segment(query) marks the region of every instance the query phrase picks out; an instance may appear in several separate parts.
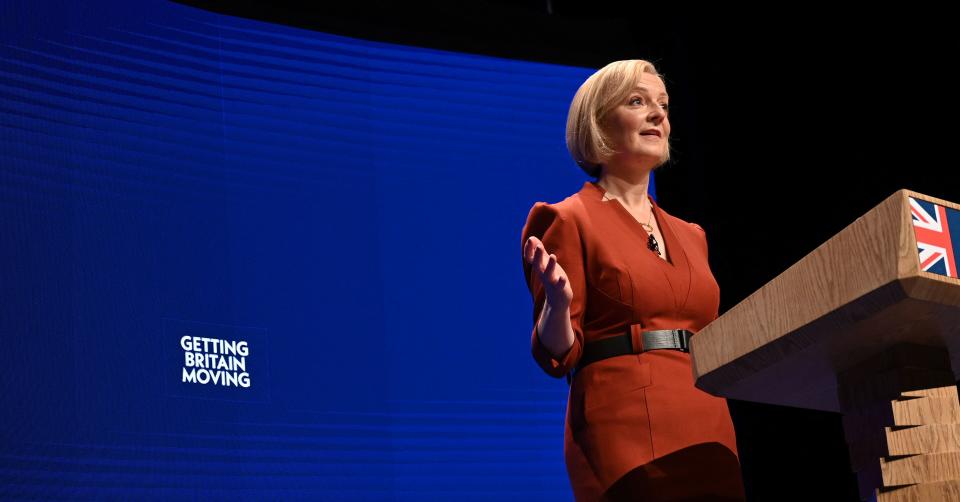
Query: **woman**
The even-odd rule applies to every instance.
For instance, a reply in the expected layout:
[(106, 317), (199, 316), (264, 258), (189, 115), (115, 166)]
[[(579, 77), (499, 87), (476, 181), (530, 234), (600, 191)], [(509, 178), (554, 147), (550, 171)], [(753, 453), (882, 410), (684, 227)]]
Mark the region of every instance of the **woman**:
[(597, 180), (585, 182), (578, 192), (555, 204), (534, 203), (522, 232), (525, 277), (534, 301), (532, 356), (545, 372), (557, 378), (566, 376), (570, 387), (565, 424), (564, 447), (567, 469), (576, 500), (744, 500), (744, 496), (733, 424), (725, 400), (694, 388), (690, 355), (687, 349), (688, 338), (718, 316), (719, 289), (709, 267), (705, 232), (699, 225), (681, 220), (664, 211), (648, 194), (649, 173), (670, 159), (668, 101), (665, 85), (653, 64), (640, 59), (612, 62), (588, 78), (573, 97), (568, 116), (566, 138), (569, 151), (582, 169)]

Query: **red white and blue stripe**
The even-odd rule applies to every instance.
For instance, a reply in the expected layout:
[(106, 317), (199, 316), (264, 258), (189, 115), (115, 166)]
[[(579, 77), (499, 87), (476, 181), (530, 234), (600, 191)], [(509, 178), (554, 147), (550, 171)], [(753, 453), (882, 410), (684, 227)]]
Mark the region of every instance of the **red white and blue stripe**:
[(918, 250), (918, 256), (921, 270), (954, 278), (958, 278), (957, 265), (958, 259), (954, 243), (960, 243), (960, 211), (908, 196)]

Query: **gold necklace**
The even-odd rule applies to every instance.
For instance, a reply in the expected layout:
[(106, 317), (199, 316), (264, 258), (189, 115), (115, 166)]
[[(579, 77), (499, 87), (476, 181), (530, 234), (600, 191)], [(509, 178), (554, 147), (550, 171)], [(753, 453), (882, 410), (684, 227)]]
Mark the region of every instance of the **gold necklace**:
[[(645, 224), (641, 222), (640, 223), (642, 227), (648, 234), (648, 249), (655, 251), (658, 255), (662, 256), (659, 246), (659, 244), (652, 231), (652, 226), (650, 223), (652, 219), (653, 208), (651, 205), (650, 210), (648, 217), (648, 222)], [(604, 199), (612, 201), (617, 199), (610, 199), (605, 192), (603, 195)]]

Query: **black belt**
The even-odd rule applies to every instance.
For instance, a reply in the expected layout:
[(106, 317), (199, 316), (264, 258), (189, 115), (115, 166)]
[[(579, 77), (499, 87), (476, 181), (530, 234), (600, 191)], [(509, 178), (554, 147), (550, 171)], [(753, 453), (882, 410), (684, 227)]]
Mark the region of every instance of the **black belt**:
[(577, 365), (566, 375), (568, 384), (572, 384), (572, 378), (587, 365), (600, 360), (621, 355), (636, 354), (650, 350), (661, 349), (674, 349), (689, 353), (689, 339), (695, 333), (684, 329), (670, 329), (639, 331), (639, 324), (633, 324), (629, 332), (622, 334), (593, 341), (585, 344), (581, 357)]

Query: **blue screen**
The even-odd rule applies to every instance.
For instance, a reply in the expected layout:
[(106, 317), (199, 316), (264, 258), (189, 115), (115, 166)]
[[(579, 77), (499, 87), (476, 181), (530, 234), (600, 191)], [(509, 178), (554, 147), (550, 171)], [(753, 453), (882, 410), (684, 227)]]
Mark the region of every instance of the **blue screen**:
[(216, 498), (346, 500), (570, 500), (571, 494), (562, 456), (567, 383), (544, 374), (530, 357), (531, 303), (521, 271), (520, 230), (534, 201), (556, 202), (579, 189), (586, 177), (566, 152), (564, 130), (568, 105), (577, 88), (594, 70), (366, 41), (220, 15), (168, 2), (16, 2), (0, 6), (0, 295), (0, 435), (0, 498)]

